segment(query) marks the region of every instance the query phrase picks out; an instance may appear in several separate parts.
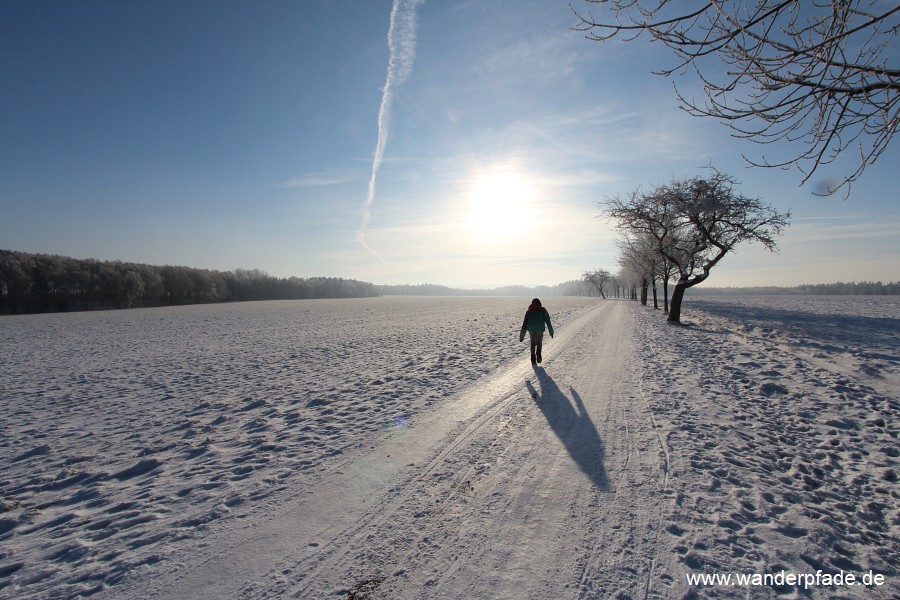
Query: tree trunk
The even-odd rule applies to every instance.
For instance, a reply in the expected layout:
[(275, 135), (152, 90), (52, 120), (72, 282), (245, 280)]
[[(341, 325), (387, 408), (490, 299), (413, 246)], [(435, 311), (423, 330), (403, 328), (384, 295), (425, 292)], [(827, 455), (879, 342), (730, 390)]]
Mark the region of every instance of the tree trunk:
[(654, 305), (654, 309), (658, 309), (658, 299), (657, 286), (655, 280), (654, 280), (652, 288), (653, 294)]
[(670, 308), (667, 319), (670, 322), (680, 324), (681, 306), (685, 290), (689, 287), (689, 282), (685, 280), (683, 281), (680, 280), (676, 285), (673, 291), (671, 301)]
[(668, 285), (668, 278), (663, 280), (664, 302), (664, 309), (666, 314), (670, 313), (669, 312), (669, 306)]
[(594, 282), (592, 282), (592, 283), (597, 290), (600, 296), (604, 299), (606, 299), (606, 297), (604, 293), (602, 288), (602, 284), (598, 284)]

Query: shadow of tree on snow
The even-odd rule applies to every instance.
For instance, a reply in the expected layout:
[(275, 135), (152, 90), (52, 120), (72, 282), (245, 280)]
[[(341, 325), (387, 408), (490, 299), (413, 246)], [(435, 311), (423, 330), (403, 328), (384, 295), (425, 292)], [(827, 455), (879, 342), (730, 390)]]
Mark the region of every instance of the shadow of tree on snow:
[(542, 367), (535, 366), (534, 370), (540, 386), (540, 391), (536, 390), (530, 381), (525, 382), (526, 386), (547, 420), (550, 426), (577, 465), (599, 490), (610, 491), (610, 484), (604, 465), (604, 450), (601, 438), (585, 407), (581, 398), (574, 388), (569, 388), (572, 400), (567, 397)]

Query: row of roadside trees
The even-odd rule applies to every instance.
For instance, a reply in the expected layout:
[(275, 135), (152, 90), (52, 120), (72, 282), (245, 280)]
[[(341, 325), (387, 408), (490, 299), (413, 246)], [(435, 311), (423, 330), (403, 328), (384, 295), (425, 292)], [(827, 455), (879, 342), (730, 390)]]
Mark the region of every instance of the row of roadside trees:
[(89, 259), (78, 259), (61, 256), (0, 250), (0, 313), (28, 313), (176, 305), (233, 301), (284, 299), (368, 297), (381, 295), (372, 283), (336, 278), (276, 278), (260, 270), (214, 271), (181, 266), (161, 266)]
[[(874, 281), (816, 283), (793, 286), (701, 287), (691, 293), (704, 296), (771, 295), (804, 295), (808, 296), (827, 295), (852, 296), (875, 296), (900, 295), (900, 281), (890, 282)], [(633, 300), (640, 299), (645, 306), (649, 301), (648, 291), (641, 286), (647, 281), (642, 272), (633, 270), (627, 262), (615, 273), (602, 269), (586, 272), (582, 279), (589, 296), (625, 298)], [(653, 294), (654, 308), (659, 309), (659, 301), (657, 283), (667, 283), (654, 280), (650, 282)], [(665, 310), (668, 311), (668, 296), (664, 295)]]
[[(586, 295), (605, 299), (609, 297), (637, 299), (638, 295), (639, 282), (627, 268), (622, 268), (615, 274), (605, 269), (598, 269), (584, 273), (581, 280), (588, 293)], [(646, 305), (646, 295), (642, 299)], [(654, 288), (654, 298), (657, 292)], [(659, 308), (657, 303), (654, 308)], [(668, 304), (665, 309), (668, 310)]]
[[(662, 283), (665, 308), (669, 322), (680, 323), (682, 301), (686, 290), (707, 280), (713, 268), (740, 243), (761, 243), (769, 252), (777, 249), (776, 239), (790, 223), (790, 213), (781, 213), (759, 199), (739, 194), (733, 177), (711, 168), (711, 175), (677, 180), (648, 190), (638, 188), (625, 197), (608, 198), (600, 203), (601, 214), (615, 221), (619, 231), (620, 266), (638, 280), (642, 302), (646, 304), (650, 288), (657, 306), (657, 285)], [(585, 274), (585, 279), (602, 288), (603, 273), (609, 278), (608, 272), (602, 270)], [(670, 281), (676, 281), (670, 300), (668, 286)]]

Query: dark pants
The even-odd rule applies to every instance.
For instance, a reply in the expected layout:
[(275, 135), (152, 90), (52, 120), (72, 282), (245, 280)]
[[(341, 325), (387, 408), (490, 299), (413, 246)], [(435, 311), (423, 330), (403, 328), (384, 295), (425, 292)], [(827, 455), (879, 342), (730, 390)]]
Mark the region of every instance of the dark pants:
[(542, 344), (544, 332), (529, 332), (530, 336), (530, 345), (532, 362), (541, 360), (541, 356)]

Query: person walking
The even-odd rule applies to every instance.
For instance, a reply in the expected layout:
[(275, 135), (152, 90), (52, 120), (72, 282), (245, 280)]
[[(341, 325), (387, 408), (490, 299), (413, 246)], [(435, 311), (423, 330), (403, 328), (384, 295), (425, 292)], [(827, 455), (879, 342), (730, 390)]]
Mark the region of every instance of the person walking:
[(554, 332), (548, 310), (542, 306), (541, 301), (535, 297), (526, 312), (520, 333), (520, 342), (524, 340), (526, 331), (530, 334), (531, 364), (542, 363), (542, 358), (541, 351), (545, 325), (552, 339)]

